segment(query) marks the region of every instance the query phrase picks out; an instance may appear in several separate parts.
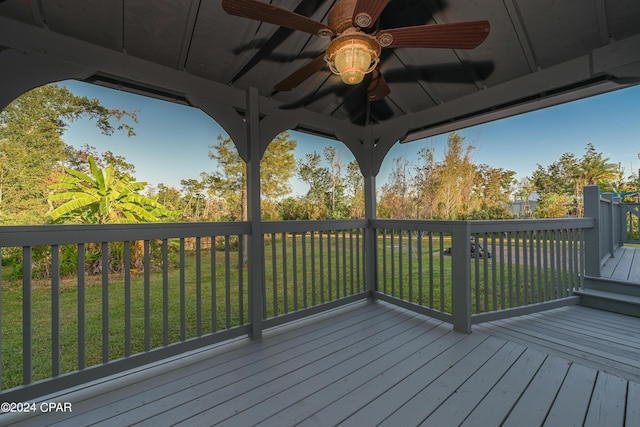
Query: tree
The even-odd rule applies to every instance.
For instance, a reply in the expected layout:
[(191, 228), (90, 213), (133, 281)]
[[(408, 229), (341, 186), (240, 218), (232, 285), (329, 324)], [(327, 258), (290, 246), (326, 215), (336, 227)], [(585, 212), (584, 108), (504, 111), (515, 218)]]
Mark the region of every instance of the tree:
[[(210, 146), (209, 158), (215, 161), (218, 167), (216, 171), (204, 178), (209, 183), (208, 187), (216, 192), (228, 202), (229, 214), (228, 220), (247, 220), (246, 164), (240, 157), (230, 138), (223, 138), (220, 134), (216, 144)], [(289, 180), (295, 170), (295, 160), (293, 152), (297, 144), (295, 140), (291, 139), (288, 132), (283, 132), (272, 141), (265, 152), (260, 162), (261, 176), (261, 195), (266, 202), (273, 202), (287, 194), (291, 191)]]
[(46, 85), (27, 92), (15, 100), (0, 113), (0, 214), (3, 222), (42, 222), (49, 207), (47, 203), (48, 186), (52, 181), (54, 176), (61, 171), (62, 162), (68, 159), (70, 151), (62, 139), (64, 133), (72, 122), (81, 118), (88, 118), (94, 121), (103, 134), (110, 135), (117, 131), (124, 131), (130, 136), (134, 135), (133, 127), (122, 120), (128, 119), (136, 123), (135, 113), (103, 107), (98, 100), (75, 96), (66, 88), (55, 85)]
[(437, 170), (438, 190), (436, 194), (438, 217), (444, 219), (455, 219), (459, 217), (468, 217), (473, 208), (472, 203), (476, 168), (471, 159), (471, 153), (475, 147), (464, 143), (465, 138), (453, 131), (448, 138), (443, 162), (439, 166)]
[(90, 174), (66, 168), (64, 176), (60, 177), (60, 182), (50, 185), (50, 189), (62, 191), (48, 196), (51, 202), (65, 202), (48, 213), (55, 222), (70, 222), (96, 224), (119, 223), (158, 222), (170, 216), (169, 210), (157, 201), (138, 193), (146, 187), (146, 182), (134, 182), (126, 175), (119, 178), (115, 176), (113, 166), (109, 165), (105, 169), (100, 169), (93, 158), (89, 157)]
[(571, 197), (565, 194), (549, 193), (542, 193), (536, 207), (534, 214), (534, 218), (561, 218), (567, 215), (572, 205), (573, 205)]
[(509, 208), (510, 200), (510, 195), (514, 182), (515, 171), (497, 168), (484, 164), (480, 164), (477, 168), (475, 196), (479, 205), (472, 212), (472, 218), (477, 219), (503, 219), (513, 217)]
[(349, 212), (351, 218), (363, 218), (365, 214), (364, 209), (365, 210), (364, 179), (357, 162), (355, 159), (347, 165), (346, 188), (351, 202)]
[(538, 192), (542, 194), (546, 193), (565, 194), (569, 194), (573, 193), (574, 187), (574, 178), (577, 174), (578, 164), (574, 154), (568, 152), (561, 155), (560, 159), (545, 168), (539, 163), (531, 178)]
[(126, 161), (125, 157), (114, 154), (110, 149), (102, 153), (98, 153), (97, 148), (88, 144), (84, 144), (79, 150), (67, 145), (68, 155), (66, 161), (62, 162), (64, 166), (71, 169), (80, 170), (89, 174), (89, 157), (93, 157), (97, 165), (102, 168), (108, 165), (113, 165), (115, 176), (120, 177), (126, 174), (134, 178), (135, 170), (135, 165)]
[(322, 159), (319, 153), (315, 151), (308, 153), (305, 156), (306, 161), (298, 160), (297, 167), (297, 173), (299, 178), (309, 186), (305, 199), (307, 206), (307, 210), (310, 214), (310, 218), (328, 218), (330, 214), (327, 201), (327, 196), (329, 192), (330, 173), (327, 167), (322, 166)]
[(399, 219), (404, 219), (413, 218), (415, 214), (414, 209), (415, 204), (412, 195), (411, 178), (409, 170), (409, 162), (403, 158), (393, 158), (394, 166), (389, 176), (388, 182), (382, 186), (379, 204), (379, 216)]
[(187, 202), (182, 212), (182, 216), (185, 218), (191, 218), (196, 221), (200, 221), (202, 212), (200, 208), (204, 208), (205, 190), (205, 182), (194, 179), (188, 179), (182, 180), (180, 182), (184, 196), (188, 198)]
[(618, 165), (611, 163), (602, 154), (597, 152), (590, 142), (586, 147), (585, 154), (579, 159), (572, 153), (563, 153), (559, 160), (545, 168), (539, 164), (531, 179), (539, 193), (560, 195), (568, 197), (577, 210), (577, 215), (581, 216), (583, 211), (582, 202), (583, 188), (587, 185), (597, 184), (604, 190), (611, 190), (614, 182), (619, 179), (620, 172)]
[[(298, 177), (310, 186), (305, 198), (308, 212), (312, 218), (328, 218), (339, 219), (351, 216), (351, 207), (355, 201), (352, 197), (349, 204), (348, 191), (354, 197), (360, 197), (363, 209), (363, 179), (355, 160), (345, 168), (340, 152), (334, 146), (325, 146), (322, 156), (315, 151), (305, 155), (306, 161), (298, 160), (297, 167)], [(346, 168), (346, 176), (354, 180), (350, 183), (343, 172)]]

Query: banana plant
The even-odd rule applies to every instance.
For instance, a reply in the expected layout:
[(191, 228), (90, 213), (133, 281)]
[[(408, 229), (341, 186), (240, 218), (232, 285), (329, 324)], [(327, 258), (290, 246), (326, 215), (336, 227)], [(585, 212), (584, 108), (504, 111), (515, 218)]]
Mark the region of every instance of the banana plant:
[(59, 191), (50, 195), (48, 199), (52, 202), (65, 202), (48, 213), (54, 222), (77, 222), (91, 224), (158, 222), (170, 216), (171, 212), (163, 205), (155, 200), (139, 194), (146, 186), (146, 182), (136, 182), (128, 175), (115, 177), (113, 165), (109, 165), (102, 169), (96, 164), (94, 157), (89, 157), (90, 174), (81, 171), (65, 168), (65, 173), (58, 182), (49, 186), (50, 190)]

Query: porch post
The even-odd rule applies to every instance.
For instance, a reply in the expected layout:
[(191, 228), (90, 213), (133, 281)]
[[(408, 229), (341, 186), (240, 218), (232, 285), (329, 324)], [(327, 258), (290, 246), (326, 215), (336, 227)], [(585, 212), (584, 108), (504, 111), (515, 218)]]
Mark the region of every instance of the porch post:
[(371, 227), (371, 220), (376, 219), (376, 182), (374, 174), (364, 176), (364, 190), (365, 212), (365, 218), (368, 222), (364, 232), (365, 252), (365, 283), (371, 297), (374, 297), (377, 290), (377, 231)]
[(451, 254), (452, 266), (452, 306), (453, 326), (455, 331), (466, 333), (472, 332), (471, 323), (471, 274), (470, 251), (470, 225), (468, 221), (454, 221), (452, 228)]
[(595, 227), (587, 229), (585, 231), (584, 243), (585, 247), (585, 276), (600, 277), (600, 228), (602, 225), (600, 215), (600, 198), (599, 187), (595, 185), (591, 185), (584, 188), (584, 216), (593, 218), (595, 222)]
[(264, 261), (262, 239), (262, 227), (260, 197), (260, 156), (261, 158), (259, 127), (259, 100), (258, 89), (251, 87), (247, 92), (246, 124), (247, 138), (247, 162), (246, 166), (247, 176), (247, 209), (248, 217), (251, 227), (248, 242), (249, 247), (248, 268), (248, 277), (250, 336), (256, 340), (262, 338), (262, 304)]

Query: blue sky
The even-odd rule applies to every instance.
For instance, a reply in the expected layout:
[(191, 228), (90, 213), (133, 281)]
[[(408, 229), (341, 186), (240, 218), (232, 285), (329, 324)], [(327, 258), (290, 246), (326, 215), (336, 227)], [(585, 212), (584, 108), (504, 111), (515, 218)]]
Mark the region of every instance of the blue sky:
[[(475, 147), (473, 161), (516, 171), (518, 180), (530, 175), (539, 164), (546, 166), (557, 160), (564, 152), (572, 152), (580, 158), (589, 142), (613, 162), (621, 163), (626, 176), (640, 167), (640, 86), (585, 99), (464, 129), (457, 131)], [(74, 81), (61, 82), (75, 94), (99, 99), (106, 107), (137, 111), (139, 123), (135, 125), (136, 137), (128, 138), (123, 132), (107, 137), (101, 135), (93, 123), (83, 120), (73, 123), (64, 136), (65, 142), (78, 147), (86, 143), (96, 147), (100, 152), (110, 150), (136, 166), (136, 179), (155, 186), (159, 183), (180, 188), (180, 179), (198, 178), (201, 172), (212, 172), (216, 164), (208, 158), (208, 146), (214, 143), (220, 134), (226, 136), (222, 128), (209, 117), (197, 109)], [(448, 137), (444, 134), (405, 144), (396, 144), (385, 159), (378, 180), (378, 186), (382, 185), (396, 157), (414, 158), (418, 150), (426, 145), (435, 148), (437, 158), (442, 156)], [(297, 159), (314, 150), (321, 152), (326, 142), (337, 147), (345, 164), (354, 158), (341, 143), (299, 133), (291, 133), (299, 143), (295, 154)], [(305, 194), (305, 184), (292, 179), (293, 194)]]

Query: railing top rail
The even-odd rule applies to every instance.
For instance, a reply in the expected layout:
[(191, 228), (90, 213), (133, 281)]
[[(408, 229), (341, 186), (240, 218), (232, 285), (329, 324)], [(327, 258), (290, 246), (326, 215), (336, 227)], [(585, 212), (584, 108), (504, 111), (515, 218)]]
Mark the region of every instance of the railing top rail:
[(359, 228), (365, 228), (367, 225), (367, 220), (363, 219), (351, 219), (349, 220), (307, 220), (285, 221), (267, 221), (262, 223), (262, 229), (264, 234), (272, 233), (295, 232), (297, 233), (313, 231), (344, 230)]
[(529, 231), (537, 231), (559, 229), (582, 229), (596, 227), (595, 219), (591, 218), (552, 218), (550, 219), (505, 220), (470, 221), (471, 232), (493, 232), (516, 231), (526, 230)]
[(418, 220), (398, 220), (376, 219), (371, 221), (371, 225), (375, 228), (417, 231), (430, 231), (443, 232), (450, 231), (453, 227), (463, 223), (469, 224), (471, 232), (496, 232), (519, 231), (524, 230), (531, 231), (557, 229), (574, 229), (595, 227), (595, 220), (592, 218), (561, 218), (557, 219), (541, 219), (519, 220), (484, 220), (462, 221)]
[(73, 225), (0, 226), (0, 246), (6, 247), (23, 246), (56, 245), (82, 243), (141, 240), (192, 237), (200, 237), (247, 234), (250, 232), (250, 222), (209, 222), (205, 223), (161, 223), (127, 224)]

